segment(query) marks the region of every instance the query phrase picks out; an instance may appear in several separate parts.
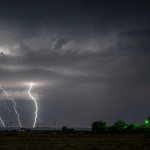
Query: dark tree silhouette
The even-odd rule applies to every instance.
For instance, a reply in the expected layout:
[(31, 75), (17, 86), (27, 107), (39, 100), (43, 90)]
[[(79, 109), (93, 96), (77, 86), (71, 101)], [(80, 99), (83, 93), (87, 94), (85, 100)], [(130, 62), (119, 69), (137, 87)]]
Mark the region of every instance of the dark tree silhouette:
[(115, 126), (111, 126), (107, 129), (110, 131), (118, 131), (118, 128)]
[(62, 131), (67, 131), (67, 127), (65, 125), (63, 128), (62, 126)]
[(146, 124), (150, 125), (150, 117), (147, 117), (147, 118), (148, 123)]
[(93, 122), (92, 125), (92, 130), (95, 131), (106, 131), (107, 129), (106, 123), (102, 121), (95, 121), (97, 122)]
[(118, 121), (113, 125), (116, 127), (123, 127), (127, 125), (129, 125), (124, 122), (125, 121), (120, 120)]
[(130, 131), (135, 129), (136, 128), (134, 124), (130, 124), (126, 129)]

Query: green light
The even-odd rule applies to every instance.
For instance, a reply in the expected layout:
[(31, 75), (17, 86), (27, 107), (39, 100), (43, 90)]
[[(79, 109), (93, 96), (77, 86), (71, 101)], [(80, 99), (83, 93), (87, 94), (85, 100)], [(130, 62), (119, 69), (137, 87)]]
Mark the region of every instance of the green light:
[(125, 125), (127, 126), (121, 127), (123, 128), (127, 128), (129, 126)]
[(146, 120), (146, 123), (148, 123), (148, 120)]

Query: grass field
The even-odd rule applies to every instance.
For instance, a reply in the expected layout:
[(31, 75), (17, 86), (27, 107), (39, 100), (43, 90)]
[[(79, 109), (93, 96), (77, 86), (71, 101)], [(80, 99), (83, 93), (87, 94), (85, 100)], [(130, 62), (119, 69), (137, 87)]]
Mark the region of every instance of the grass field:
[(96, 150), (107, 149), (105, 150), (114, 149), (121, 149), (138, 150), (136, 149), (143, 150), (150, 150), (150, 136), (145, 134), (116, 134), (118, 133), (112, 134), (85, 134), (77, 132), (71, 133), (56, 132), (44, 131), (18, 132), (20, 131), (1, 131), (0, 134), (0, 150)]

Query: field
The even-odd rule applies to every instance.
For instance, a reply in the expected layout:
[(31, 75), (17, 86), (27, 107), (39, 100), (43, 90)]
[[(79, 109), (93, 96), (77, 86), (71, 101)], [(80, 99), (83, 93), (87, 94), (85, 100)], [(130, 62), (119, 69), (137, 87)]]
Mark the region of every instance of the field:
[(66, 133), (60, 132), (40, 131), (27, 131), (23, 132), (15, 131), (1, 131), (0, 134), (0, 150), (99, 150), (104, 149), (108, 150), (112, 149), (113, 150), (118, 149), (141, 150), (150, 150), (150, 136), (145, 134), (136, 134), (138, 133), (130, 134), (119, 134), (115, 133), (111, 134), (90, 134), (86, 133), (86, 134), (80, 132)]

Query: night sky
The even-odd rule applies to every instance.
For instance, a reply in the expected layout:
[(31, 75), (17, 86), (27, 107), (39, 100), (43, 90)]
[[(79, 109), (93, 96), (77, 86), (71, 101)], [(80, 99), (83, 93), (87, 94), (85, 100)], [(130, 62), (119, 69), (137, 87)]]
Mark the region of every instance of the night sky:
[(56, 0), (49, 1), (45, 0), (0, 0), (0, 85), (8, 93), (8, 97), (0, 88), (0, 95), (4, 101), (0, 100), (0, 112), (1, 118), (6, 125), (11, 121), (13, 126), (19, 126), (17, 118), (13, 109), (14, 105), (10, 98), (13, 98), (17, 105), (16, 107), (22, 126), (26, 127), (33, 126), (35, 115), (35, 104), (28, 93), (31, 83), (34, 83), (30, 93), (35, 97), (38, 104), (38, 114), (37, 123), (41, 126), (54, 126), (54, 120), (56, 120), (56, 127), (60, 127), (64, 126), (71, 127), (91, 127), (92, 121), (104, 121), (113, 125), (117, 120), (122, 120), (129, 124), (132, 123), (143, 124), (145, 119), (150, 115), (150, 8), (150, 3), (145, 0)]

